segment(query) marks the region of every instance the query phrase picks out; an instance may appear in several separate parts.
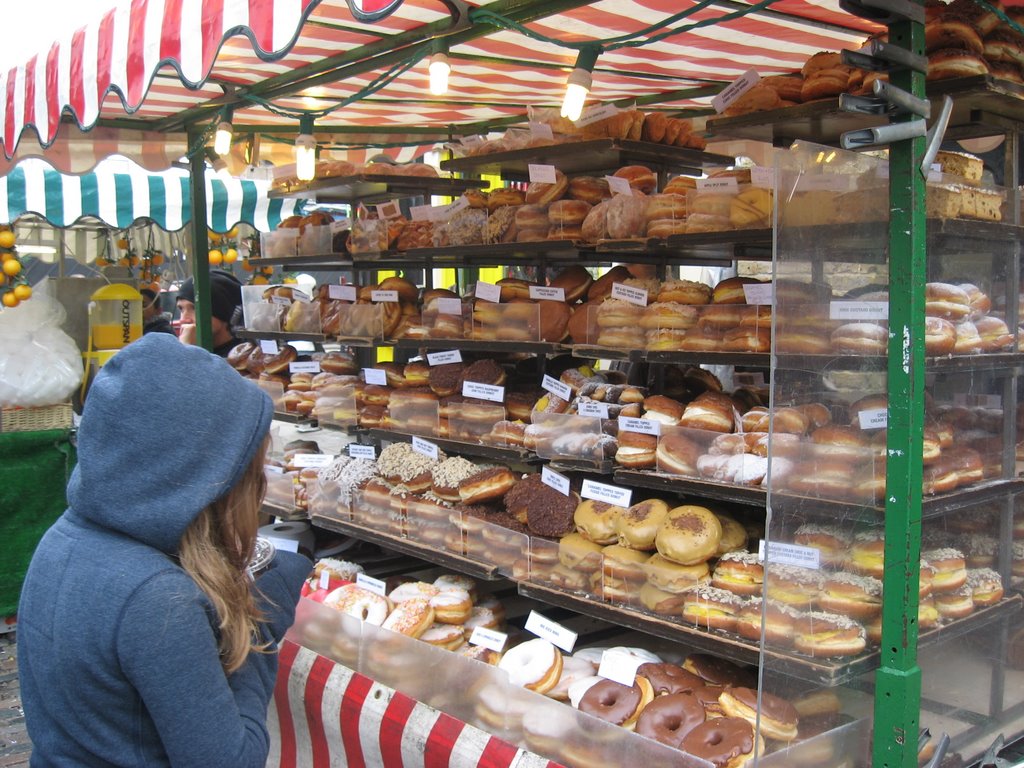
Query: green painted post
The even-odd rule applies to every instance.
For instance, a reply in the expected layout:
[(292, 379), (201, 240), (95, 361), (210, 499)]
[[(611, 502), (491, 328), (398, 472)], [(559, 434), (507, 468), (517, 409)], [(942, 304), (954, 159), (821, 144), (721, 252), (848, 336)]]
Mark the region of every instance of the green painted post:
[[(917, 662), (919, 557), (921, 536), (922, 442), (924, 414), (924, 289), (926, 276), (925, 182), (918, 168), (925, 149), (925, 138), (894, 142), (890, 148), (889, 311), (887, 470), (885, 514), (884, 591), (880, 668), (876, 675), (872, 755), (874, 768), (916, 768), (920, 716), (921, 672)], [(923, 24), (903, 21), (890, 25), (889, 41), (921, 54), (925, 53)], [(924, 97), (924, 74), (905, 71), (891, 74), (892, 83), (918, 97)]]
[(205, 177), (205, 153), (202, 146), (196, 146), (204, 134), (200, 132), (188, 131), (188, 147), (196, 151), (189, 157), (190, 173), (191, 215), (192, 265), (196, 303), (196, 336), (198, 345), (208, 350), (212, 350), (213, 346), (207, 228)]

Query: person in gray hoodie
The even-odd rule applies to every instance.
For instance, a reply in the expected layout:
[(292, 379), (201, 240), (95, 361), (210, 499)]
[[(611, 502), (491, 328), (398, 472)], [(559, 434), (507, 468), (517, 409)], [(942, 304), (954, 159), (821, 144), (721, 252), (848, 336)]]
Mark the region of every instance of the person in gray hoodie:
[(248, 569), (255, 547), (259, 508), (265, 486), (262, 468), (273, 407), (270, 398), (220, 358), (166, 334), (150, 334), (124, 348), (100, 371), (90, 389), (78, 433), (79, 460), (68, 485), (68, 508), (44, 536), (34, 554), (24, 582), (18, 616), (18, 662), (22, 700), (33, 749), (31, 766), (181, 766), (239, 768), (265, 766), (269, 745), (266, 717), (277, 669), (276, 646), (292, 622), (302, 583), (312, 568), (308, 558), (280, 551), (254, 580)]

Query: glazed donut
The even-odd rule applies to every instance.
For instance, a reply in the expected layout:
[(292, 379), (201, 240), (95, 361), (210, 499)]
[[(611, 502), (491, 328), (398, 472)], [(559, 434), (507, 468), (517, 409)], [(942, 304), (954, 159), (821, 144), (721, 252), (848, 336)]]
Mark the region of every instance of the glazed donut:
[(613, 284), (622, 282), (633, 277), (626, 266), (618, 265), (611, 268), (607, 273), (596, 279), (588, 290), (587, 297), (588, 302), (606, 298), (611, 294)]
[(948, 319), (932, 316), (925, 316), (925, 351), (927, 355), (932, 356), (946, 355), (952, 352), (956, 343), (957, 337), (956, 327)]
[(669, 511), (667, 503), (660, 499), (649, 499), (633, 505), (627, 509), (621, 509), (613, 518), (613, 529), (619, 544), (628, 548), (652, 552), (655, 548), (655, 540), (657, 533)]
[(408, 600), (415, 599), (419, 599), (430, 600), (440, 592), (439, 588), (428, 582), (410, 581), (401, 584), (395, 587), (388, 595), (392, 603), (399, 604)]
[(515, 483), (515, 478), (512, 472), (506, 467), (495, 467), (480, 471), (459, 483), (459, 491), (462, 504), (476, 504), (500, 498), (512, 488)]
[(660, 437), (656, 451), (656, 463), (659, 471), (680, 475), (697, 476), (696, 462), (702, 452), (702, 448), (696, 443), (684, 434), (683, 430), (672, 430), (667, 432)]
[(428, 628), (418, 639), (429, 644), (449, 650), (455, 650), (461, 647), (466, 641), (462, 627), (448, 624), (435, 623)]
[(442, 591), (430, 598), (430, 606), (434, 609), (434, 621), (441, 624), (462, 625), (471, 617), (473, 605), (469, 592), (462, 589), (450, 589)]
[(601, 501), (590, 499), (586, 499), (576, 506), (573, 516), (575, 525), (581, 535), (590, 542), (603, 545), (609, 545), (615, 543), (618, 539), (616, 528), (616, 521), (619, 516), (626, 511), (624, 508)]
[(756, 285), (762, 283), (759, 280), (748, 277), (740, 277), (738, 276), (725, 279), (716, 284), (712, 292), (712, 304), (746, 304), (746, 296), (743, 287), (745, 285)]
[(609, 680), (602, 680), (589, 688), (579, 701), (578, 710), (620, 726), (629, 730), (634, 730), (641, 712), (654, 698), (653, 688), (648, 680), (641, 676), (637, 676), (633, 685), (628, 686)]
[(681, 594), (695, 587), (707, 584), (710, 578), (710, 572), (707, 562), (703, 562), (688, 566), (675, 563), (656, 553), (641, 565), (649, 584), (663, 592), (674, 594)]
[[(546, 206), (564, 197), (569, 187), (568, 179), (561, 171), (555, 170), (556, 179), (555, 183), (534, 182), (529, 184), (525, 198), (526, 205), (541, 205)], [(517, 225), (519, 224), (517, 210)]]
[(515, 219), (515, 225), (518, 230), (542, 230), (547, 231), (549, 224), (546, 205), (524, 205), (516, 208)]
[(636, 674), (644, 677), (651, 683), (656, 697), (686, 693), (690, 693), (706, 684), (698, 675), (683, 669), (678, 665), (664, 662), (646, 662), (637, 668)]
[(982, 316), (973, 321), (976, 330), (981, 339), (981, 352), (993, 352), (1012, 348), (1014, 343), (1014, 336), (1010, 333), (1006, 324), (1002, 319), (992, 316)]
[(398, 294), (400, 303), (416, 304), (419, 294), (419, 289), (415, 284), (404, 278), (396, 276), (386, 277), (377, 287), (377, 290), (386, 291), (395, 290)]
[(652, 194), (646, 200), (646, 207), (644, 215), (645, 221), (648, 225), (657, 220), (684, 220), (688, 212), (687, 197), (679, 194)]
[(657, 186), (657, 177), (651, 170), (644, 166), (635, 165), (621, 167), (613, 175), (618, 178), (625, 178), (629, 183), (631, 188), (644, 194), (648, 195), (654, 192)]
[(403, 602), (397, 605), (381, 626), (385, 629), (414, 638), (419, 638), (434, 622), (434, 613), (428, 600), (421, 598), (415, 598)]
[(537, 637), (514, 647), (505, 652), (498, 664), (498, 668), (504, 670), (509, 676), (509, 681), (512, 685), (525, 688), (543, 694), (554, 688), (561, 676), (563, 665), (562, 654), (553, 644)]
[(253, 351), (260, 348), (255, 342), (249, 341), (245, 341), (232, 348), (228, 353), (227, 360), (230, 365), (237, 370), (244, 372), (247, 368), (249, 358)]
[(720, 694), (719, 703), (726, 716), (742, 718), (752, 725), (760, 722), (761, 731), (765, 737), (779, 741), (789, 742), (797, 738), (799, 716), (795, 707), (790, 702), (762, 690), (759, 700), (757, 689), (744, 687), (725, 688)]
[(831, 339), (833, 350), (837, 352), (864, 355), (878, 355), (885, 354), (887, 350), (888, 332), (885, 327), (875, 323), (865, 322), (856, 322), (841, 325), (832, 332)]
[(548, 218), (550, 226), (557, 229), (576, 228), (580, 227), (591, 209), (591, 205), (581, 200), (561, 199), (551, 204), (548, 209)]
[(754, 754), (764, 754), (763, 740), (759, 735), (755, 735), (754, 728), (744, 719), (732, 717), (715, 717), (697, 726), (681, 741), (680, 748), (685, 752), (711, 763), (718, 768), (737, 768), (747, 763)]
[(324, 599), (323, 604), (375, 626), (381, 626), (387, 618), (392, 607), (391, 602), (385, 597), (376, 594), (354, 584), (350, 583), (342, 586), (328, 594)]
[(683, 505), (670, 510), (656, 536), (655, 544), (658, 552), (671, 561), (684, 565), (693, 565), (707, 560), (716, 553), (722, 534), (722, 526), (716, 515), (705, 507), (693, 505)]
[(277, 354), (270, 355), (263, 353), (263, 368), (262, 373), (270, 375), (278, 374), (288, 371), (290, 363), (297, 359), (298, 354), (295, 348), (286, 344), (282, 346)]
[(592, 574), (602, 569), (602, 545), (588, 540), (579, 533), (575, 532), (562, 537), (558, 543), (558, 555), (559, 563), (569, 569), (588, 574)]
[(563, 289), (565, 303), (573, 304), (584, 298), (593, 281), (591, 274), (587, 269), (579, 265), (571, 265), (560, 272), (549, 282), (549, 286)]
[(578, 176), (569, 181), (568, 197), (574, 200), (583, 201), (593, 206), (611, 197), (609, 185), (606, 179), (587, 176)]
[(690, 693), (678, 692), (658, 696), (643, 709), (636, 724), (637, 733), (677, 749), (681, 748), (682, 741), (693, 729), (705, 722), (706, 716), (703, 705)]

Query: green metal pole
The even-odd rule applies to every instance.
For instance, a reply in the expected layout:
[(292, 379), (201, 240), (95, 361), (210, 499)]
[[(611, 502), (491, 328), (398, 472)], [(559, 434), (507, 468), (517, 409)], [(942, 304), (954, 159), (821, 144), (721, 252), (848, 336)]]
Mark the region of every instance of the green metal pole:
[[(201, 145), (189, 158), (190, 169), (192, 266), (196, 302), (195, 307), (197, 344), (208, 350), (213, 349), (207, 228), (205, 178), (205, 155)], [(188, 147), (195, 148), (203, 133), (189, 130), (188, 135)]]
[[(922, 478), (922, 443), (924, 412), (924, 286), (926, 279), (925, 183), (918, 168), (925, 149), (925, 138), (894, 142), (890, 148), (889, 315), (887, 465), (881, 663), (875, 680), (873, 768), (914, 768), (918, 765), (917, 746), (920, 719), (921, 673), (917, 660)], [(902, 21), (890, 24), (889, 40), (919, 54), (924, 54), (924, 31), (921, 23)], [(904, 71), (891, 74), (893, 84), (918, 97), (924, 97), (924, 74)]]

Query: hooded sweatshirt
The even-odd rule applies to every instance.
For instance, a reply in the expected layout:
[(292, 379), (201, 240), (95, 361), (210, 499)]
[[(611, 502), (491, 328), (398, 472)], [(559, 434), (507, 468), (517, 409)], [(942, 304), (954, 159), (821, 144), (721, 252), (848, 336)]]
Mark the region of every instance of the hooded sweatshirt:
[[(183, 766), (237, 768), (265, 765), (268, 749), (266, 714), (276, 675), (276, 653), (251, 652), (243, 667), (227, 677), (219, 660), (216, 613), (210, 601), (175, 560), (183, 531), (200, 512), (236, 484), (269, 430), (273, 403), (257, 386), (239, 376), (224, 360), (166, 334), (151, 334), (119, 351), (97, 376), (90, 388), (78, 435), (79, 462), (68, 484), (68, 509), (45, 534), (31, 560), (19, 607), (18, 658), (22, 699), (33, 750), (31, 766)], [(261, 628), (267, 640), (277, 642), (292, 622), (301, 584), (312, 564), (297, 554), (280, 552), (255, 583), (266, 622)], [(162, 454), (158, 475), (145, 458)]]

